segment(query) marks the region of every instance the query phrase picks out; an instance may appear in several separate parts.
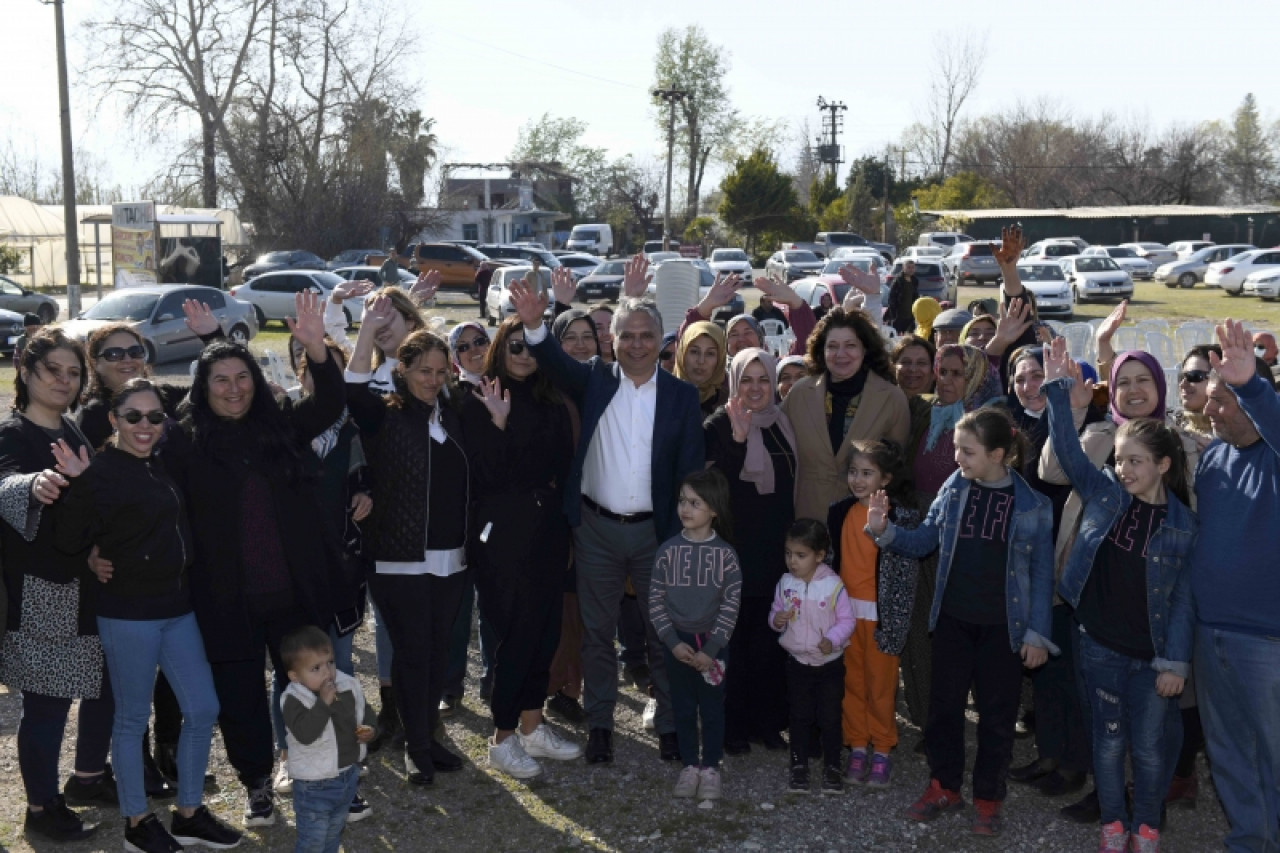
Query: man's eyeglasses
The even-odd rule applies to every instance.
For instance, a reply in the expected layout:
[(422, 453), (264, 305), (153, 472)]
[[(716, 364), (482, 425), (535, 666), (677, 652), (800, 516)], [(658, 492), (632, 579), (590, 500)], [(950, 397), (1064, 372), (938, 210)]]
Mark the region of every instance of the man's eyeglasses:
[(1209, 372), (1204, 370), (1193, 370), (1182, 371), (1179, 375), (1179, 382), (1187, 382), (1191, 384), (1199, 384), (1205, 382), (1209, 377)]
[(126, 348), (122, 347), (111, 347), (103, 349), (98, 356), (108, 362), (120, 362), (127, 358), (135, 360), (142, 360), (146, 358), (147, 352), (144, 346), (140, 345), (134, 345)]
[(471, 342), (459, 342), (455, 348), (455, 352), (459, 355), (464, 354), (473, 348), (478, 349), (486, 349), (490, 343), (489, 339), (483, 335), (477, 335)]

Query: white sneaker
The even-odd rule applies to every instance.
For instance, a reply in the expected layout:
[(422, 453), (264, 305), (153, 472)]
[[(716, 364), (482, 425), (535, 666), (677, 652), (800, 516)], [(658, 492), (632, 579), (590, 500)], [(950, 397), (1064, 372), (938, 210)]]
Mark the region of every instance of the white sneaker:
[(527, 735), (517, 729), (516, 735), (525, 753), (532, 758), (542, 758), (558, 760), (574, 760), (582, 757), (583, 749), (579, 744), (561, 738), (554, 729), (542, 722), (532, 733)]
[(718, 770), (712, 766), (701, 769), (698, 785), (698, 798), (704, 800), (717, 800), (721, 798), (722, 790), (721, 776)]
[(655, 728), (655, 720), (657, 708), (657, 702), (656, 698), (650, 698), (647, 702), (642, 717), (642, 723), (645, 730), (653, 731)]
[(673, 796), (681, 798), (693, 798), (697, 793), (699, 785), (700, 775), (699, 768), (692, 766), (686, 766), (681, 772), (673, 792)]
[(273, 789), (276, 793), (285, 794), (290, 794), (292, 791), (292, 781), (289, 772), (288, 763), (288, 759), (281, 759), (274, 776), (273, 783)]
[(510, 736), (500, 744), (489, 741), (488, 758), (490, 766), (500, 770), (517, 779), (529, 779), (542, 774), (542, 767), (526, 753), (521, 745), (518, 737)]

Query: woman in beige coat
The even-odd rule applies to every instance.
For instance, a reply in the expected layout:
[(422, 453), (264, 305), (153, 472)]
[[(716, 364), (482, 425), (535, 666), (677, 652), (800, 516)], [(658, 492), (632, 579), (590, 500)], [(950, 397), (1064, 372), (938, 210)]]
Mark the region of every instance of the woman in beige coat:
[(809, 375), (795, 383), (782, 406), (793, 426), (796, 437), (797, 467), (796, 518), (825, 519), (830, 505), (848, 495), (847, 468), (853, 439), (890, 439), (902, 445), (909, 437), (910, 417), (906, 395), (894, 383), (891, 367), (881, 335), (863, 313), (834, 308), (823, 317), (808, 340), (806, 363)]

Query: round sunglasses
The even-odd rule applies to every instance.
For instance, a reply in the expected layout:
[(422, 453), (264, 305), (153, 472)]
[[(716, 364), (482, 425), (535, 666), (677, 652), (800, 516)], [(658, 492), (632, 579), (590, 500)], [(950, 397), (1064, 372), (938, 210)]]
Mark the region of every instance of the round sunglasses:
[(103, 349), (99, 354), (99, 358), (109, 362), (120, 362), (127, 358), (135, 360), (145, 360), (147, 353), (145, 347), (141, 345), (134, 345), (126, 348), (122, 347), (111, 347)]

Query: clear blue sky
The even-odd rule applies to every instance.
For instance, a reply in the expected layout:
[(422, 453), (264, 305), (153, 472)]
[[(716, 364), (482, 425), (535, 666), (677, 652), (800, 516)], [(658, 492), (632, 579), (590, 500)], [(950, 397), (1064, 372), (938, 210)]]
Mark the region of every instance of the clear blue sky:
[[(587, 140), (617, 155), (662, 156), (648, 95), (657, 36), (666, 27), (698, 23), (732, 54), (728, 81), (733, 102), (745, 115), (784, 117), (795, 126), (806, 117), (818, 127), (817, 95), (848, 103), (846, 145), (850, 156), (882, 151), (920, 111), (930, 76), (930, 45), (935, 32), (971, 29), (989, 31), (988, 65), (968, 114), (1001, 108), (1019, 98), (1052, 97), (1082, 117), (1106, 111), (1148, 119), (1153, 125), (1229, 117), (1247, 91), (1256, 93), (1265, 119), (1280, 118), (1280, 75), (1275, 71), (1273, 38), (1280, 29), (1280, 4), (1272, 0), (1220, 0), (1213, 2), (1127, 0), (927, 2), (868, 3), (845, 0), (801, 0), (786, 5), (746, 0), (646, 0), (639, 2), (564, 0), (489, 0), (485, 3), (405, 2), (405, 25), (418, 34), (419, 53), (407, 66), (422, 88), (421, 110), (437, 120), (436, 130), (450, 161), (500, 160), (510, 151), (522, 123), (545, 112), (581, 118), (591, 125)], [(0, 87), (0, 143), (11, 136), (22, 151), (37, 151), (50, 166), (59, 155), (53, 10), (35, 0), (3, 0), (5, 86)], [(111, 182), (135, 186), (162, 167), (175, 141), (156, 128), (152, 141), (130, 132), (107, 110), (97, 110), (84, 90), (73, 94), (73, 130), (77, 145), (107, 162)], [(108, 13), (109, 0), (67, 0), (73, 81), (93, 46), (92, 35), (79, 22)]]

